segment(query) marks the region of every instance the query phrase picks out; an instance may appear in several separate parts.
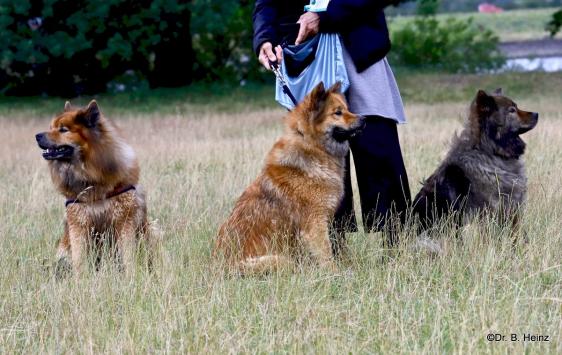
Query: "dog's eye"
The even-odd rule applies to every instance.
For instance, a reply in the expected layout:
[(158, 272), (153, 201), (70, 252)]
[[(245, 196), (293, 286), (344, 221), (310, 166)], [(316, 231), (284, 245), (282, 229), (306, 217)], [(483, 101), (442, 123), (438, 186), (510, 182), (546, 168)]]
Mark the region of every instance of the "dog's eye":
[(59, 132), (64, 133), (69, 131), (67, 127), (62, 126), (59, 128)]
[(337, 110), (336, 110), (334, 114), (338, 116), (340, 116), (344, 113), (341, 112), (343, 111), (339, 109)]
[(517, 111), (515, 107), (511, 106), (513, 107), (509, 107), (508, 112), (513, 113), (515, 113)]

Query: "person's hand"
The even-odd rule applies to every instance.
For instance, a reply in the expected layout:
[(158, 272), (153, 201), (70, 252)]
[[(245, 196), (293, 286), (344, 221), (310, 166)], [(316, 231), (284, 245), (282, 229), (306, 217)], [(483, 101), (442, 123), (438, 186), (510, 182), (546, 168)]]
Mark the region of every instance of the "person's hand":
[(297, 22), (300, 26), (299, 30), (295, 44), (297, 45), (303, 42), (311, 36), (315, 35), (319, 32), (320, 18), (318, 14), (314, 12), (307, 12), (301, 15)]
[(275, 62), (276, 60), (280, 64), (282, 60), (282, 50), (280, 46), (275, 46), (275, 54), (273, 51), (272, 44), (269, 42), (264, 42), (261, 47), (259, 53), (258, 60), (267, 70), (271, 70), (269, 63), (269, 61)]

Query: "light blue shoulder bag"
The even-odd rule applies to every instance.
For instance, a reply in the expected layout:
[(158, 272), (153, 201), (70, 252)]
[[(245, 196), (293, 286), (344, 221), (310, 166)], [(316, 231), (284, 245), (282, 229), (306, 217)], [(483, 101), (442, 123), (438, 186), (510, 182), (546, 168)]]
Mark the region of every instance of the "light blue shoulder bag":
[[(308, 41), (300, 45), (290, 45), (283, 48), (283, 60), (280, 67), (281, 73), (285, 80), (286, 84), (298, 102), (301, 102), (304, 98), (321, 80), (327, 88), (339, 81), (342, 83), (342, 92), (345, 92), (349, 86), (349, 82), (343, 58), (341, 42), (338, 34), (330, 33), (320, 33)], [(277, 78), (275, 100), (290, 111), (294, 106), (291, 100), (283, 91), (281, 79)]]

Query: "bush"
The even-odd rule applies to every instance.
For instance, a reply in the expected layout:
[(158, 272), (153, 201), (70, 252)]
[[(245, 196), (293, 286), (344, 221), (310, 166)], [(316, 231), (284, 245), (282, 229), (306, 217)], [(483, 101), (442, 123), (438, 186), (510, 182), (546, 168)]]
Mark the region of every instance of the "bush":
[(252, 13), (255, 1), (226, 0), (222, 1), (206, 0), (194, 0), (191, 8), (192, 13), (197, 14), (192, 21), (191, 31), (193, 35), (193, 45), (196, 55), (195, 72), (196, 78), (211, 81), (219, 79), (231, 81), (242, 81), (248, 79), (254, 80), (262, 77), (260, 67), (252, 48), (253, 31), (252, 26)]
[(27, 2), (16, 0), (3, 0), (0, 7), (0, 43), (8, 44), (0, 47), (0, 87), (5, 94), (24, 95), (48, 94), (71, 97), (81, 94), (90, 94), (105, 91), (109, 81), (129, 70), (141, 73), (148, 81), (152, 87), (185, 85), (190, 82), (193, 59), (189, 29), (190, 9), (184, 0), (110, 0), (101, 2), (92, 0), (35, 0)]
[(562, 9), (559, 10), (552, 15), (552, 20), (547, 24), (546, 29), (550, 34), (553, 38), (559, 31), (562, 26)]
[[(562, 0), (493, 0), (455, 0), (453, 1), (439, 1), (437, 12), (441, 13), (464, 12), (474, 12), (478, 11), (478, 5), (484, 2), (488, 2), (507, 10), (531, 8), (539, 8), (556, 7), (562, 5)], [(416, 0), (418, 1), (405, 2), (397, 9), (392, 9), (386, 13), (388, 14), (397, 15), (405, 15), (420, 14), (420, 3), (427, 2), (431, 2), (434, 0)]]
[(389, 55), (395, 64), (411, 67), (422, 68), (452, 72), (474, 72), (499, 68), (505, 61), (497, 47), (499, 40), (491, 31), (473, 26), (472, 19), (464, 20), (459, 20), (451, 18), (442, 23), (433, 17), (419, 17), (402, 29), (393, 33), (392, 38), (393, 48)]
[(441, 1), (439, 0), (418, 0), (416, 9), (416, 13), (423, 16), (430, 15), (434, 15), (438, 12), (440, 5)]

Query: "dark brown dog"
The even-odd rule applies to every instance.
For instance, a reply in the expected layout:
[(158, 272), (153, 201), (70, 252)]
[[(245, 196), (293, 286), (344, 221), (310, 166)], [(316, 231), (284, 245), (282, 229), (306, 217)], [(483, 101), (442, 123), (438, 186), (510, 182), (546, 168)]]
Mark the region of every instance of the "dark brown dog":
[(453, 140), (452, 146), (446, 158), (432, 175), (424, 182), (421, 190), (414, 199), (414, 214), (418, 216), (424, 229), (430, 228), (443, 218), (454, 216), (453, 220), (457, 226), (466, 223), (469, 218), (480, 213), (494, 213), (501, 223), (512, 223), (513, 233), (517, 231), (520, 210), (526, 199), (527, 179), (521, 157), (525, 150), (525, 144), (520, 135), (534, 128), (538, 121), (538, 113), (523, 111), (510, 99), (502, 95), (500, 88), (492, 96), (480, 90), (472, 103), (468, 121), (462, 133)]
[(91, 101), (87, 108), (73, 109), (67, 101), (63, 112), (52, 120), (49, 131), (37, 134), (36, 139), (40, 148), (44, 150), (43, 156), (48, 162), (52, 180), (56, 187), (67, 199), (64, 235), (59, 242), (57, 257), (62, 260), (70, 258), (75, 272), (79, 273), (83, 265), (86, 253), (96, 246), (97, 250), (107, 242), (116, 245), (118, 254), (126, 268), (132, 266), (135, 253), (135, 246), (138, 239), (145, 237), (150, 245), (153, 241), (150, 235), (144, 194), (137, 184), (139, 177), (139, 166), (133, 149), (123, 140), (115, 126), (101, 114), (96, 101)]
[(220, 228), (214, 254), (223, 256), (233, 269), (246, 273), (264, 272), (292, 262), (289, 257), (299, 255), (301, 250), (307, 251), (322, 267), (335, 268), (329, 237), (329, 224), (343, 194), (344, 159), (349, 149), (348, 139), (363, 126), (363, 118), (349, 112), (343, 96), (339, 92), (341, 85), (337, 84), (326, 91), (321, 82), (286, 118), (286, 132), (275, 144), (267, 156), (265, 166), (256, 180), (249, 186), (236, 203), (233, 212)]

